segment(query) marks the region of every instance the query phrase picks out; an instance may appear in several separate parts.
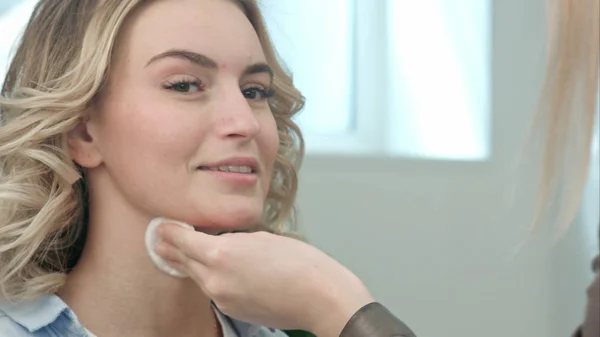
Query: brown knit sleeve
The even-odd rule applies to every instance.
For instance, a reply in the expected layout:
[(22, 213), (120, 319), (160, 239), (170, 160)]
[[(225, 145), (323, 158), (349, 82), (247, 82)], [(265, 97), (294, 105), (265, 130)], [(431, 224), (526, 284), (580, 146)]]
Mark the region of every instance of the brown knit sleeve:
[(401, 321), (396, 317), (385, 307), (381, 303), (373, 302), (363, 307), (352, 317), (343, 330), (339, 337), (416, 337), (416, 335)]

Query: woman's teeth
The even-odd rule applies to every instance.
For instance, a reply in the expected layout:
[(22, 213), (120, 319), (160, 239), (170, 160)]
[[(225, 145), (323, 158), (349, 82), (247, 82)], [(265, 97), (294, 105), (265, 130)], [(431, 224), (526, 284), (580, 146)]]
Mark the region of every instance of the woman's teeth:
[(218, 171), (224, 172), (241, 173), (253, 173), (253, 169), (251, 167), (247, 166), (222, 166), (218, 167), (200, 167), (201, 170)]

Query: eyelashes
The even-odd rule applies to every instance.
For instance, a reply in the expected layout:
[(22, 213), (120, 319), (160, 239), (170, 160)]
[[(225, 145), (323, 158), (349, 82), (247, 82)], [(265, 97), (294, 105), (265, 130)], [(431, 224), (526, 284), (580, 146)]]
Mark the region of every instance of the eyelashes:
[[(206, 90), (206, 86), (202, 82), (195, 80), (183, 79), (165, 83), (162, 88), (176, 93), (189, 95), (203, 92)], [(241, 89), (241, 92), (246, 99), (252, 101), (260, 101), (267, 100), (273, 97), (275, 93), (273, 89), (265, 88), (260, 85), (251, 85)]]
[(251, 100), (265, 100), (273, 97), (275, 92), (271, 89), (265, 89), (261, 87), (255, 86), (257, 87), (252, 87), (242, 90), (242, 93), (246, 99)]
[(179, 80), (180, 81), (170, 82), (165, 84), (164, 89), (170, 90), (179, 93), (188, 93), (186, 94), (197, 92), (201, 92), (205, 90), (204, 86), (201, 82), (197, 81)]

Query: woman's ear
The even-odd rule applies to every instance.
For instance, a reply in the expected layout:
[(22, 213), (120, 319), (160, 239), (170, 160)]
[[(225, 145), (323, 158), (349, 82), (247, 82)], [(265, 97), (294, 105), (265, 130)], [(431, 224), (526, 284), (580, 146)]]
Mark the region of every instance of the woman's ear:
[(99, 166), (102, 162), (102, 157), (92, 133), (90, 130), (90, 125), (88, 121), (81, 121), (67, 134), (67, 143), (69, 155), (77, 164), (84, 168), (93, 168)]

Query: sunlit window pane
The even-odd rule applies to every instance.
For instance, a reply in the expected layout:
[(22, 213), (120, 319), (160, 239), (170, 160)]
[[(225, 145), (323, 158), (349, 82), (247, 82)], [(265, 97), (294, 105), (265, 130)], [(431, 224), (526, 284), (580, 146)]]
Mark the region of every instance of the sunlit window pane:
[(482, 0), (421, 0), (417, 1), (399, 0), (388, 0), (388, 53), (390, 70), (388, 79), (390, 98), (390, 116), (389, 131), (393, 152), (424, 157), (455, 159), (484, 159), (489, 155), (489, 109), (491, 61), (490, 54), (491, 25), (490, 2)]
[(275, 45), (282, 58), (293, 73), (296, 85), (307, 98), (306, 107), (297, 120), (306, 133), (333, 134), (348, 132), (352, 126), (352, 58), (353, 54), (352, 1), (348, 0), (264, 0), (260, 2)]

